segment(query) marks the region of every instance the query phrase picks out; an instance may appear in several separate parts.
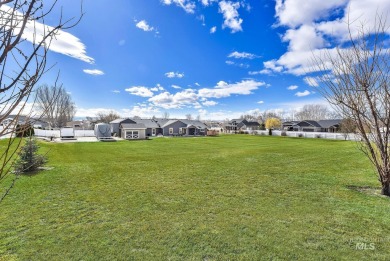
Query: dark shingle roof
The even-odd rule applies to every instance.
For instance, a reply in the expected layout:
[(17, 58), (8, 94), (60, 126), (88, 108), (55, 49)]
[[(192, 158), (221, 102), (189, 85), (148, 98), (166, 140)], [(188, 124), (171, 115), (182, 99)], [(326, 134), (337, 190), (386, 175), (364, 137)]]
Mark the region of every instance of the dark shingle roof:
[(122, 129), (146, 129), (145, 125), (141, 123), (137, 124), (125, 123), (120, 125)]
[(318, 121), (318, 124), (321, 125), (322, 128), (328, 128), (333, 126), (338, 125), (340, 124), (342, 120), (340, 119), (335, 119), (331, 120), (322, 120)]
[(111, 123), (123, 123), (121, 122), (129, 123), (133, 123), (134, 121), (130, 119), (126, 118), (128, 119), (121, 118), (119, 119), (117, 119), (110, 122)]
[(154, 120), (150, 119), (134, 119), (134, 121), (138, 124), (144, 124), (146, 128), (158, 128), (160, 127), (158, 123)]

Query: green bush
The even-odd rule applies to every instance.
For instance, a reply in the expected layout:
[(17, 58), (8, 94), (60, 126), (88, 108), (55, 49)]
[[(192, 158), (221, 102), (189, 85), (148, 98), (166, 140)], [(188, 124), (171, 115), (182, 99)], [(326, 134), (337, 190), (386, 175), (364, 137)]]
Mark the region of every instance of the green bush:
[(25, 144), (21, 147), (19, 152), (18, 153), (18, 158), (15, 163), (14, 168), (15, 173), (19, 174), (22, 173), (31, 172), (36, 170), (47, 162), (47, 157), (43, 155), (41, 155), (37, 153), (39, 148), (35, 139), (30, 136), (31, 137), (27, 138)]

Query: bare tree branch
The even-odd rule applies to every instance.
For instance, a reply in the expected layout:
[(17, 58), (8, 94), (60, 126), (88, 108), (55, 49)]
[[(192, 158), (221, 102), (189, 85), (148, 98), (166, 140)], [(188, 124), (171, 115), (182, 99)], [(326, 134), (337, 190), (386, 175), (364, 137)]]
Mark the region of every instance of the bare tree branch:
[[(0, 68), (1, 72), (0, 77), (0, 124), (4, 124), (0, 130), (0, 136), (8, 135), (9, 139), (6, 145), (6, 149), (0, 153), (0, 196), (0, 203), (4, 198), (4, 196), (8, 194), (15, 181), (9, 182), (14, 157), (21, 143), (21, 139), (16, 139), (19, 133), (23, 133), (32, 126), (30, 126), (33, 116), (40, 119), (41, 115), (33, 115), (32, 111), (27, 109), (26, 105), (30, 98), (36, 84), (41, 78), (51, 67), (47, 68), (47, 54), (50, 48), (51, 43), (60, 32), (62, 30), (68, 29), (77, 25), (83, 14), (81, 13), (77, 19), (73, 18), (64, 21), (61, 12), (58, 18), (57, 24), (52, 27), (45, 25), (45, 17), (54, 10), (58, 1), (54, 0), (49, 4), (42, 0), (0, 0)], [(27, 31), (33, 34), (29, 38), (25, 35)], [(25, 124), (21, 127), (22, 116)], [(44, 26), (39, 31), (38, 26)]]
[[(363, 24), (360, 26), (358, 35), (353, 35), (351, 31), (352, 24), (348, 24), (349, 30), (349, 46), (343, 49), (337, 47), (337, 56), (332, 55), (328, 52), (323, 57), (314, 57), (314, 62), (321, 71), (325, 72), (322, 83), (318, 90), (338, 111), (343, 117), (351, 121), (360, 139), (359, 147), (370, 160), (375, 168), (382, 186), (382, 194), (390, 197), (390, 158), (389, 149), (390, 127), (390, 49), (385, 45), (388, 39), (386, 21), (383, 17), (378, 15), (376, 19), (376, 27), (370, 30)], [(329, 75), (329, 64), (331, 64), (332, 71)]]

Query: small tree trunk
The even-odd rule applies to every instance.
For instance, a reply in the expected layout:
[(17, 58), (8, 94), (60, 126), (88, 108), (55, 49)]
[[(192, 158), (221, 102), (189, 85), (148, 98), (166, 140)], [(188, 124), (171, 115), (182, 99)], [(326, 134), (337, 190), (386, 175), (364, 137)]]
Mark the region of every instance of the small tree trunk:
[(385, 182), (382, 184), (382, 188), (381, 193), (382, 195), (389, 196), (390, 198), (390, 186), (389, 182)]

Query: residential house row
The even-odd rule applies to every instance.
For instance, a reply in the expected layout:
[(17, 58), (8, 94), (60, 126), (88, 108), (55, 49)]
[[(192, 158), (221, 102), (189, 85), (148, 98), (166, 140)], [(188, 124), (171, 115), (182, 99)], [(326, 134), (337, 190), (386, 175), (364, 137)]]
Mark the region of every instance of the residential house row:
[(209, 129), (207, 125), (202, 122), (197, 120), (177, 119), (132, 119), (128, 118), (126, 119), (118, 119), (110, 122), (112, 135), (126, 139), (143, 139), (148, 137), (161, 136), (206, 136)]

